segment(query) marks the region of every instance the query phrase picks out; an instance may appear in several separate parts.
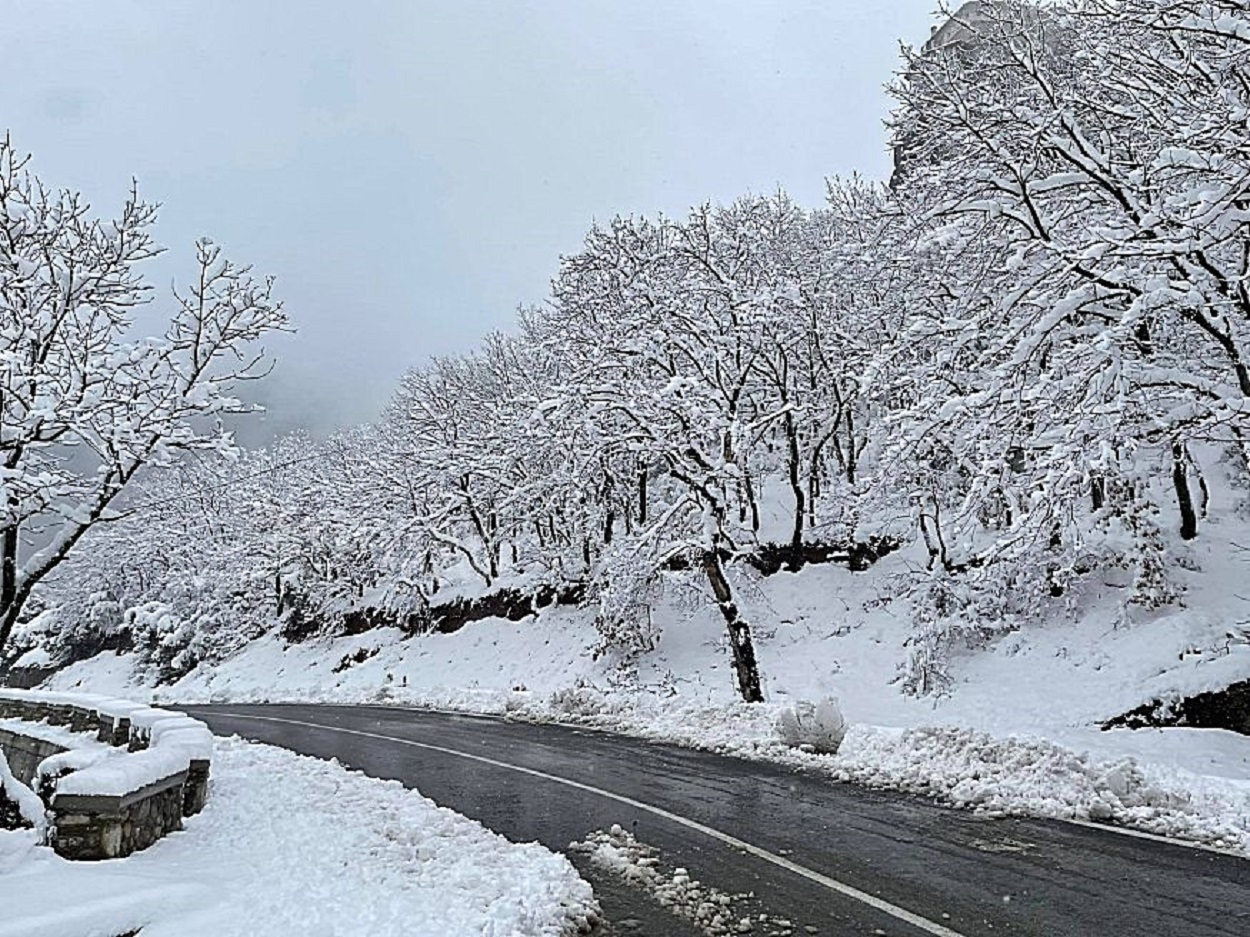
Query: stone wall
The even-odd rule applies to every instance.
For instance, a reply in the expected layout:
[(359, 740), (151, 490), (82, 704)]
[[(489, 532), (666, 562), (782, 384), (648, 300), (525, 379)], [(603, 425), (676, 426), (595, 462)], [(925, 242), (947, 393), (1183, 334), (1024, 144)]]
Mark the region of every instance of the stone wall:
[(54, 799), (54, 823), (50, 837), (52, 846), (60, 856), (77, 859), (101, 859), (121, 857), (146, 848), (168, 833), (182, 828), (185, 774), (121, 798), (60, 795)]
[[(193, 757), (182, 762), (187, 767), (121, 796), (57, 792), (57, 778), (45, 777), (39, 792), (50, 814), (47, 841), (59, 855), (71, 859), (87, 860), (123, 857), (148, 846), (171, 831), (181, 829), (183, 818), (200, 812), (207, 798), (210, 763), (207, 758)], [(154, 743), (153, 715), (166, 725), (183, 717), (147, 709), (148, 720), (141, 726), (132, 726), (130, 718), (109, 713), (110, 706), (91, 706), (89, 700), (81, 704), (45, 699), (26, 699), (10, 693), (0, 697), (0, 717), (65, 726), (73, 731), (95, 733), (98, 740), (130, 752), (144, 751), (154, 744), (162, 751), (166, 750), (158, 737)], [(42, 761), (67, 749), (51, 742), (14, 731), (0, 730), (0, 745), (16, 779), (32, 787)], [(202, 723), (186, 720), (197, 731), (208, 732)], [(194, 751), (177, 747), (172, 752)], [(127, 713), (139, 708), (131, 705)]]
[[(63, 726), (74, 732), (95, 732), (99, 741), (122, 746), (126, 745), (130, 734), (129, 720), (119, 720), (84, 706), (74, 706), (36, 701), (19, 700), (0, 696), (0, 718), (10, 718), (36, 722), (45, 722), (52, 725)], [(118, 737), (119, 729), (123, 734)]]
[(23, 735), (4, 729), (0, 729), (0, 749), (4, 754), (14, 777), (27, 787), (32, 787), (40, 763), (45, 759), (67, 750), (63, 747), (48, 741)]
[(55, 673), (58, 668), (54, 667), (13, 667), (5, 671), (0, 671), (0, 684), (11, 688), (28, 689), (36, 687)]

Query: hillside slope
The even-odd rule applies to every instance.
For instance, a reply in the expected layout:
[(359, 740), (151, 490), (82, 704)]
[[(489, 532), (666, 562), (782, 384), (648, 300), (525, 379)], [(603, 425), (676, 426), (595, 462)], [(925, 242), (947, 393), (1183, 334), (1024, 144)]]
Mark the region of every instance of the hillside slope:
[[(132, 659), (109, 653), (65, 669), (49, 685), (133, 692), (140, 684), (164, 701), (335, 701), (427, 706), (585, 724), (818, 767), (836, 777), (910, 789), (966, 806), (1083, 819), (1110, 820), (1250, 853), (1250, 737), (1215, 729), (1100, 730), (1099, 724), (1151, 700), (1178, 699), (1250, 677), (1250, 647), (1226, 626), (1240, 601), (1234, 587), (1242, 562), (1237, 552), (1214, 542), (1195, 548), (1189, 604), (1160, 611), (1124, 613), (1120, 584), (1110, 582), (1079, 595), (1080, 617), (1007, 635), (955, 658), (948, 694), (920, 698), (903, 693), (898, 676), (907, 654), (905, 608), (886, 598), (918, 560), (907, 553), (891, 556), (864, 574), (826, 565), (739, 583), (747, 615), (754, 624), (768, 703), (752, 706), (737, 702), (722, 621), (706, 602), (674, 590), (652, 611), (658, 636), (653, 649), (627, 659), (618, 652), (596, 653), (601, 640), (588, 610), (553, 606), (519, 622), (495, 618), (469, 624), (455, 633), (408, 637), (393, 628), (293, 645), (269, 634), (217, 666), (202, 666), (171, 686), (156, 687), (136, 674)], [(838, 698), (852, 729), (837, 757), (810, 756), (784, 748), (774, 727), (778, 714), (793, 702), (830, 696)]]

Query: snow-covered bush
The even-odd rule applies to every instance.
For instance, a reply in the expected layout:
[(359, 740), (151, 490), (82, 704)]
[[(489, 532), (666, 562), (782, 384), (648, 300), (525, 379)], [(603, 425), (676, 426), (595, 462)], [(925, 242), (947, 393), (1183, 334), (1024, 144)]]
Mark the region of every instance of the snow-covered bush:
[(827, 697), (817, 702), (798, 701), (791, 707), (782, 711), (778, 718), (777, 729), (786, 746), (822, 754), (836, 754), (846, 735), (848, 727), (837, 698)]
[(157, 597), (126, 610), (126, 623), (133, 640), (140, 667), (161, 682), (171, 682), (189, 672), (202, 662), (215, 662), (224, 659), (264, 632), (268, 623), (257, 612), (257, 597), (244, 587), (248, 584), (227, 580), (180, 575), (172, 577)]
[(196, 634), (191, 622), (177, 613), (168, 604), (158, 601), (151, 601), (135, 608), (129, 609), (126, 614), (127, 623), (134, 637), (140, 666), (160, 680), (174, 679), (190, 671), (200, 659), (195, 647)]
[(88, 592), (71, 594), (65, 603), (47, 613), (50, 621), (45, 630), (45, 640), (52, 644), (53, 657), (59, 663), (70, 663), (89, 658), (106, 649), (126, 649), (131, 645), (122, 605), (108, 588)]

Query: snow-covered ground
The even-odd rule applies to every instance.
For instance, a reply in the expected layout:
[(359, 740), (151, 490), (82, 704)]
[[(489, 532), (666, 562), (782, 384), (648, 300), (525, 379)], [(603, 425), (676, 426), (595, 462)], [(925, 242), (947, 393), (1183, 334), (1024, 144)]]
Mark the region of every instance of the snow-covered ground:
[[(740, 585), (755, 630), (768, 704), (750, 707), (736, 702), (722, 624), (708, 604), (671, 599), (653, 613), (660, 630), (658, 645), (625, 668), (612, 654), (597, 654), (598, 637), (586, 612), (560, 607), (519, 623), (493, 619), (471, 624), (455, 634), (409, 638), (390, 630), (290, 646), (275, 637), (262, 638), (235, 657), (154, 692), (160, 701), (281, 701), (390, 702), (577, 723), (753, 757), (807, 764), (838, 778), (903, 789), (986, 810), (1114, 822), (1250, 854), (1250, 738), (1223, 731), (1187, 729), (1100, 731), (1098, 723), (1152, 699), (1183, 696), (1250, 677), (1250, 645), (1229, 638), (1226, 622), (1235, 621), (1241, 602), (1232, 588), (1207, 592), (1191, 607), (1125, 617), (1113, 593), (1079, 595), (1084, 614), (1045, 628), (1013, 633), (954, 662), (952, 692), (940, 698), (904, 696), (896, 678), (906, 650), (904, 611), (883, 600), (908, 559), (894, 556), (867, 575), (825, 566)], [(775, 726), (780, 711), (798, 699), (838, 698), (852, 727), (840, 754), (830, 757), (793, 752), (782, 745)], [(106, 655), (58, 673), (50, 685), (109, 693), (139, 694), (129, 659)], [(1216, 552), (1199, 558), (1208, 571), (1204, 584), (1237, 581), (1239, 559), (1223, 559)]]
[(566, 859), (536, 844), (516, 845), (406, 788), (271, 747), (230, 739), (217, 741), (210, 800), (202, 813), (187, 820), (185, 829), (126, 859), (94, 863), (66, 862), (36, 843), (34, 831), (0, 832), (0, 937), (111, 937), (142, 928), (143, 937), (335, 937), (339, 935), (462, 937), (574, 934), (598, 915), (591, 890)]

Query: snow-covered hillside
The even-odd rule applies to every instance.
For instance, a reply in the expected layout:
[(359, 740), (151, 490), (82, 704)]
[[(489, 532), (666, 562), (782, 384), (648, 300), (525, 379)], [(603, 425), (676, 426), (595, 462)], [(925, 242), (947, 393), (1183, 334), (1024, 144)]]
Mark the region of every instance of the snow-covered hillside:
[[(674, 596), (654, 611), (660, 638), (623, 669), (620, 656), (595, 653), (602, 639), (587, 611), (554, 606), (520, 622), (496, 619), (473, 622), (454, 634), (407, 637), (392, 628), (292, 645), (271, 634), (224, 662), (202, 666), (171, 686), (143, 687), (162, 701), (302, 701), (394, 703), (574, 722), (758, 757), (813, 765), (835, 777), (906, 789), (978, 808), (1120, 822), (1250, 853), (1250, 738), (1226, 731), (1182, 728), (1102, 731), (1098, 724), (1151, 699), (1184, 696), (1225, 685), (1250, 671), (1250, 646), (1228, 641), (1223, 623), (1232, 589), (1204, 594), (1194, 607), (1124, 619), (1113, 588), (1089, 601), (1084, 618), (1002, 637), (988, 648), (970, 650), (955, 663), (950, 695), (919, 698), (903, 693), (899, 680), (908, 628), (886, 596), (915, 558), (896, 554), (865, 574), (827, 565), (753, 581), (744, 612), (755, 622), (767, 704), (739, 703), (716, 610)], [(852, 728), (838, 756), (805, 755), (785, 749), (775, 727), (779, 712), (795, 702), (838, 697)], [(135, 660), (109, 653), (59, 672), (49, 685), (135, 694)], [(1194, 574), (1196, 583), (1233, 580), (1241, 560), (1219, 549), (1204, 562), (1232, 556), (1222, 571)]]

